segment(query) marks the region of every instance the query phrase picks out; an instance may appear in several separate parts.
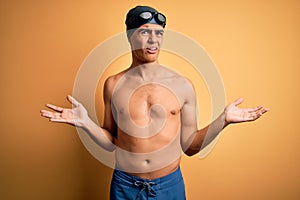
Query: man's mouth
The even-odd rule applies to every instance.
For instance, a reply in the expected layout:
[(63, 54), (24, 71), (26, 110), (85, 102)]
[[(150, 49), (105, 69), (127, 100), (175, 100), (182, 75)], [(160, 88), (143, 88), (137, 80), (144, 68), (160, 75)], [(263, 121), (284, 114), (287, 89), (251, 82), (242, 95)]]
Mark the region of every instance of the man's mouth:
[(160, 50), (156, 47), (148, 47), (146, 48), (147, 52), (153, 54), (158, 52), (156, 51)]

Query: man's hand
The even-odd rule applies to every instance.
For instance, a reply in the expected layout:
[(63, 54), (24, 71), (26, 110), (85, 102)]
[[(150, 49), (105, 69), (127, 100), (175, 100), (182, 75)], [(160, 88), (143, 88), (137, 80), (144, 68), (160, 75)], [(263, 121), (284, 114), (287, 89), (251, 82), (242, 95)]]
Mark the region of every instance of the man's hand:
[(50, 121), (55, 122), (67, 123), (78, 127), (83, 127), (86, 121), (89, 119), (87, 111), (82, 104), (75, 100), (72, 96), (68, 95), (67, 98), (69, 102), (73, 105), (72, 109), (63, 108), (50, 104), (46, 104), (47, 107), (55, 111), (56, 112), (53, 112), (45, 110), (41, 110), (41, 116), (48, 118), (49, 118)]
[(244, 101), (242, 100), (244, 99), (240, 98), (235, 101), (227, 106), (226, 105), (225, 112), (225, 122), (226, 124), (244, 122), (253, 121), (259, 118), (260, 117), (270, 109), (267, 108), (262, 107), (264, 106), (259, 106), (252, 108), (242, 108), (236, 107)]

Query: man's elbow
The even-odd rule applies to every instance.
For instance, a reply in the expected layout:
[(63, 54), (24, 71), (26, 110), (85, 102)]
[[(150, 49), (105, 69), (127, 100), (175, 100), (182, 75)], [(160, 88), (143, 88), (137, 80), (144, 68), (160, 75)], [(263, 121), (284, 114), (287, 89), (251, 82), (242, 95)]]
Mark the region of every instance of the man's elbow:
[(114, 150), (116, 149), (115, 146), (110, 146), (104, 149), (107, 151), (110, 152), (116, 151)]
[(195, 150), (190, 148), (188, 149), (185, 151), (184, 150), (185, 155), (189, 156), (190, 157), (198, 153), (199, 151), (200, 150)]

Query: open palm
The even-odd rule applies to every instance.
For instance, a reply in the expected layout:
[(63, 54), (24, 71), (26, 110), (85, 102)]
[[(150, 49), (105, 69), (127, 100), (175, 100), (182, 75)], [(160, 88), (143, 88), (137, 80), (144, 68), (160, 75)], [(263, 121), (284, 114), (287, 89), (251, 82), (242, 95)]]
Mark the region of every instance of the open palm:
[(54, 111), (41, 110), (41, 115), (44, 117), (49, 118), (50, 121), (55, 122), (67, 123), (75, 126), (82, 127), (84, 123), (88, 118), (88, 114), (87, 111), (82, 104), (81, 104), (68, 94), (67, 98), (69, 102), (73, 105), (73, 109), (59, 107), (51, 104), (46, 104), (46, 106)]
[(227, 123), (237, 123), (242, 122), (253, 121), (259, 118), (260, 117), (269, 110), (269, 109), (262, 107), (264, 106), (259, 106), (252, 108), (242, 108), (236, 107), (243, 102), (243, 99), (241, 98), (235, 101), (227, 106), (225, 109), (225, 119)]

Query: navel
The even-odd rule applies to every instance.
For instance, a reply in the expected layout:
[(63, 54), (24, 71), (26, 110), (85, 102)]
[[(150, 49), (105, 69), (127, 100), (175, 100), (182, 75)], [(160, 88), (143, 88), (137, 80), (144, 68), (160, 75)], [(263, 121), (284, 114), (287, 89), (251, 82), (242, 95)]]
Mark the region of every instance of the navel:
[(144, 162), (145, 165), (149, 165), (150, 164), (150, 160), (148, 159), (147, 158)]

